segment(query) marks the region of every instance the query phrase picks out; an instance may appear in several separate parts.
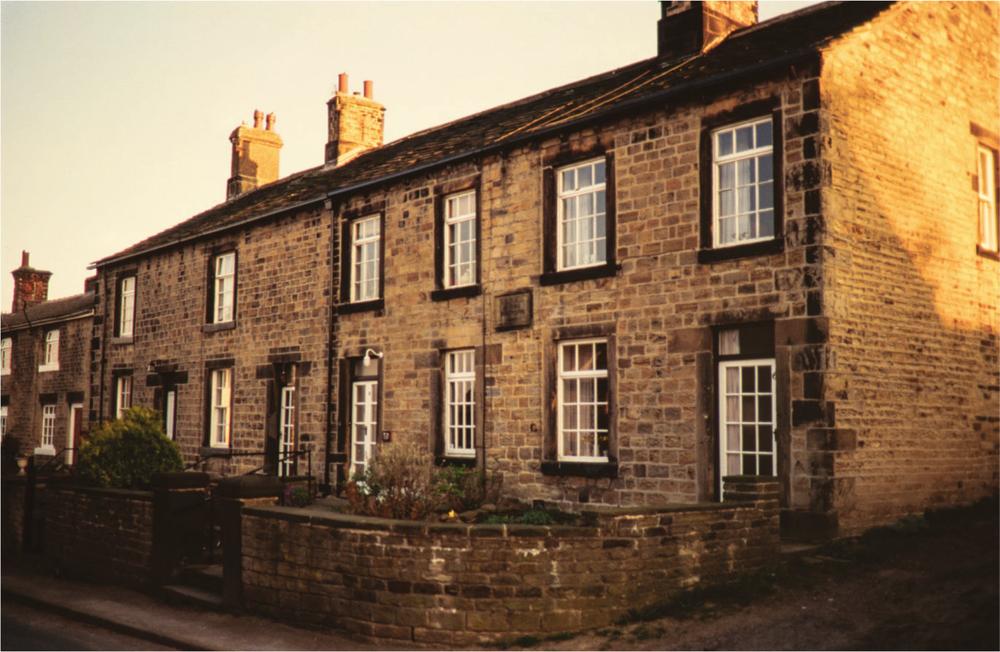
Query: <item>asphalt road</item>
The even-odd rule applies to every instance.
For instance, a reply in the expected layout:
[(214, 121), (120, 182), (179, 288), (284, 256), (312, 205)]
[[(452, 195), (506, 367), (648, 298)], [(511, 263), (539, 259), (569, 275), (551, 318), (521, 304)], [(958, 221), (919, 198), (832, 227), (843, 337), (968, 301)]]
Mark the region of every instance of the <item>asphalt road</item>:
[(11, 601), (4, 601), (0, 613), (0, 649), (5, 651), (20, 650), (165, 650), (172, 649), (143, 640), (81, 622)]

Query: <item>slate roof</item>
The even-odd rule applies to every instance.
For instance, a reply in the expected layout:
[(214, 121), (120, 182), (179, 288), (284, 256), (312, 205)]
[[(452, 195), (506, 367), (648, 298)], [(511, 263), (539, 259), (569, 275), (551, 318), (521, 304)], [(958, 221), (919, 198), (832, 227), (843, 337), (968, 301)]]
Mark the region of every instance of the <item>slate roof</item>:
[[(735, 32), (707, 53), (670, 59), (652, 58), (407, 136), (361, 155), (349, 163), (335, 168), (321, 166), (296, 173), (212, 208), (113, 255), (95, 262), (96, 267), (273, 214), (324, 199), (329, 194), (338, 194), (493, 149), (497, 149), (654, 100), (689, 91), (818, 51), (827, 43), (885, 10), (892, 2), (828, 2), (778, 17)], [(650, 26), (648, 37), (655, 37), (655, 30)]]
[(84, 294), (46, 301), (29, 307), (26, 311), (0, 314), (0, 328), (5, 331), (27, 327), (32, 324), (45, 323), (84, 315), (94, 310), (95, 295), (92, 291)]

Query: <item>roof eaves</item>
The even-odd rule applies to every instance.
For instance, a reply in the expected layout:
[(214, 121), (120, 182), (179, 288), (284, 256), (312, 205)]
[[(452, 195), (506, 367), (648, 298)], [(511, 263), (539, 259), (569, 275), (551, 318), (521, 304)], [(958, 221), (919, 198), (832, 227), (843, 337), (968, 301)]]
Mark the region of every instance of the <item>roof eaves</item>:
[(326, 194), (311, 199), (284, 206), (228, 224), (180, 238), (139, 250), (133, 251), (123, 255), (109, 257), (90, 263), (87, 269), (98, 269), (104, 266), (125, 261), (146, 254), (204, 238), (238, 228), (254, 222), (260, 221), (298, 210), (326, 200)]
[(591, 123), (603, 120), (623, 112), (670, 99), (688, 92), (699, 90), (728, 81), (734, 77), (763, 72), (773, 68), (778, 68), (818, 54), (819, 46), (811, 46), (766, 61), (683, 83), (642, 97), (624, 101), (597, 112), (573, 120), (532, 131), (524, 132), (509, 138), (408, 168), (404, 170), (328, 191), (326, 196), (331, 198), (366, 188), (377, 186), (404, 177), (462, 161), (469, 158), (507, 149), (529, 141), (576, 129)]

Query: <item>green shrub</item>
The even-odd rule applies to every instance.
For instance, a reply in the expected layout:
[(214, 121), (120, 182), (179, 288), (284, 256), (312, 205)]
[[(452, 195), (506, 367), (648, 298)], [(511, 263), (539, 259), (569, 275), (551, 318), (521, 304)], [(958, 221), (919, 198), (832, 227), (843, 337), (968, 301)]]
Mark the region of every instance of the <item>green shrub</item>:
[(140, 488), (149, 486), (154, 473), (182, 470), (182, 461), (177, 445), (165, 436), (158, 414), (146, 408), (136, 407), (126, 411), (121, 419), (104, 423), (90, 435), (80, 448), (76, 469), (77, 475), (87, 483), (103, 487), (126, 488)]

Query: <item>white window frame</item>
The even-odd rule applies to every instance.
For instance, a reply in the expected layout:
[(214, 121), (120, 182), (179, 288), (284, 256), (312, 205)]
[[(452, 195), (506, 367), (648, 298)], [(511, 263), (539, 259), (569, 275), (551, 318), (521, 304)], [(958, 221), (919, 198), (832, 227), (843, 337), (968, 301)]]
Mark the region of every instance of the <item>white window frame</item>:
[(210, 431), (209, 442), (211, 448), (229, 448), (231, 439), (232, 407), (232, 387), (233, 369), (228, 367), (219, 369), (212, 369), (210, 376)]
[[(587, 339), (561, 341), (558, 345), (557, 363), (557, 454), (560, 461), (596, 463), (605, 463), (609, 461), (608, 455), (581, 455), (579, 439), (577, 443), (577, 455), (566, 454), (566, 433), (564, 421), (565, 393), (564, 380), (595, 380), (594, 403), (583, 403), (578, 390), (577, 400), (573, 405), (577, 406), (577, 427), (573, 429), (575, 433), (584, 432), (582, 421), (580, 417), (580, 405), (589, 405), (599, 410), (602, 404), (608, 412), (608, 427), (603, 430), (599, 427), (598, 413), (594, 414), (593, 432), (595, 453), (599, 446), (600, 435), (603, 431), (609, 439), (609, 451), (612, 425), (610, 412), (611, 396), (610, 368), (611, 343), (609, 338), (593, 338)], [(595, 344), (603, 344), (606, 348), (606, 366), (602, 369), (596, 369), (597, 360), (596, 349), (593, 358), (595, 369), (564, 371), (564, 359), (567, 348)], [(606, 379), (607, 395), (601, 402), (597, 388), (599, 379)]]
[[(473, 189), (444, 196), (444, 256), (443, 285), (446, 289), (477, 285), (477, 249), (477, 191)], [(471, 248), (471, 258), (463, 261), (460, 251), (464, 245)], [(468, 223), (470, 238), (461, 239), (462, 227)], [(463, 212), (458, 208), (469, 197), (470, 210)], [(453, 229), (459, 236), (457, 240), (452, 238)], [(452, 268), (456, 270), (452, 281)], [(455, 252), (459, 253), (456, 260)]]
[(116, 380), (115, 409), (115, 419), (121, 419), (125, 411), (131, 407), (132, 402), (133, 380), (132, 375), (119, 375)]
[[(236, 255), (234, 251), (215, 255), (213, 263), (214, 274), (213, 295), (213, 323), (228, 323), (234, 321), (235, 311)], [(230, 262), (230, 269), (226, 271), (226, 262)]]
[[(358, 476), (366, 470), (368, 464), (374, 456), (377, 438), (379, 389), (377, 380), (359, 380), (353, 382), (351, 386), (350, 418), (351, 436), (350, 462), (351, 478)], [(363, 389), (364, 406), (362, 418), (359, 422), (357, 418), (359, 403), (358, 398), (358, 389)], [(356, 458), (357, 446), (362, 446), (364, 450), (364, 460), (359, 462)], [(363, 426), (370, 436), (363, 440), (359, 438), (360, 431)]]
[(13, 338), (9, 337), (3, 337), (0, 341), (0, 375), (7, 375), (11, 373), (12, 365), (13, 342)]
[[(712, 165), (712, 226), (713, 248), (725, 248), (761, 242), (771, 241), (777, 238), (777, 210), (774, 200), (776, 192), (775, 184), (779, 182), (775, 177), (774, 143), (777, 136), (771, 116), (763, 116), (713, 129), (711, 133)], [(749, 213), (754, 221), (758, 235), (754, 237), (740, 238), (739, 229), (739, 220), (741, 214), (739, 204), (739, 196), (738, 161), (753, 159), (754, 163), (754, 195), (755, 209)], [(736, 222), (736, 239), (730, 242), (722, 242), (722, 235), (719, 171), (721, 165), (734, 163), (733, 182), (734, 212), (730, 217)], [(755, 145), (757, 126), (766, 123), (772, 126), (771, 141), (769, 145), (736, 152), (736, 131), (741, 128), (751, 126)], [(761, 185), (759, 170), (759, 159), (767, 155), (771, 156), (772, 165), (771, 184), (771, 207), (761, 209)], [(732, 153), (724, 156), (719, 154), (719, 136), (731, 131), (733, 146)], [(772, 235), (760, 236), (761, 213), (771, 210), (772, 218)]]
[[(609, 257), (608, 244), (607, 191), (607, 158), (603, 156), (558, 168), (555, 172), (556, 178), (556, 223), (556, 261), (557, 271), (580, 269), (606, 265)], [(566, 220), (564, 200), (572, 200), (592, 194), (594, 198), (594, 212), (590, 215), (592, 225), (591, 238), (587, 239), (578, 237), (571, 243), (578, 251), (581, 245), (589, 242), (592, 247), (593, 260), (583, 263), (567, 264), (565, 234)], [(571, 172), (578, 175), (580, 169), (592, 167), (591, 185), (564, 191), (564, 174)], [(603, 183), (595, 183), (597, 164), (603, 164), (605, 175)], [(604, 237), (597, 237), (597, 225), (600, 217), (604, 219)], [(604, 259), (598, 259), (597, 244), (604, 241)], [(575, 230), (579, 228), (586, 219), (574, 215)], [(598, 201), (601, 192), (604, 197), (604, 202)]]
[(476, 416), (476, 369), (474, 349), (463, 349), (447, 352), (445, 359), (444, 434), (445, 456), (452, 457), (475, 458), (476, 452), (477, 421)]
[[(719, 463), (720, 477), (734, 474), (729, 471), (727, 454), (737, 454), (740, 468), (739, 474), (744, 474), (743, 459), (744, 454), (756, 455), (757, 476), (760, 468), (759, 457), (770, 456), (772, 460), (772, 476), (776, 476), (778, 462), (776, 440), (776, 417), (777, 395), (775, 358), (760, 358), (758, 359), (737, 359), (718, 362)], [(741, 415), (738, 420), (730, 420), (727, 398), (729, 394), (726, 382), (726, 371), (731, 368), (753, 367), (755, 371), (754, 376), (755, 382), (754, 391), (755, 421), (744, 421), (742, 411), (743, 397), (752, 395), (743, 391), (742, 370), (741, 374), (739, 394), (735, 394)], [(756, 450), (749, 452), (743, 450), (743, 437), (742, 426), (751, 424), (757, 429)], [(759, 437), (759, 426), (767, 423), (771, 425), (771, 451), (761, 452)], [(769, 394), (763, 394), (759, 393), (759, 376), (756, 370), (764, 366), (769, 366), (771, 378)], [(770, 394), (771, 406), (770, 422), (759, 420), (759, 402), (756, 397)], [(730, 450), (727, 428), (731, 421), (740, 428), (737, 436), (738, 450)]]
[(292, 474), (296, 460), (292, 454), (295, 450), (296, 435), (295, 420), (295, 385), (288, 385), (281, 388), (279, 412), (279, 461), (278, 468), (279, 476), (286, 477)]
[(119, 287), (119, 311), (118, 334), (121, 337), (132, 337), (134, 333), (136, 278), (135, 276), (126, 276), (121, 279)]
[(166, 391), (164, 395), (164, 432), (168, 439), (175, 440), (176, 436), (176, 408), (177, 392), (176, 388), (171, 388)]
[(51, 403), (42, 405), (41, 434), (40, 446), (35, 451), (36, 454), (45, 454), (52, 455), (56, 452), (54, 447), (55, 437), (56, 404)]
[(60, 330), (57, 328), (46, 331), (43, 336), (43, 360), (38, 369), (39, 372), (59, 371), (59, 352)]
[(76, 410), (79, 409), (82, 421), (82, 415), (83, 403), (72, 403), (69, 407), (68, 426), (66, 436), (66, 447), (65, 464), (70, 465), (74, 464), (75, 454), (75, 449), (78, 443), (74, 439), (75, 428), (77, 424), (76, 417)]
[(996, 253), (1000, 251), (1000, 240), (998, 232), (998, 209), (996, 201), (996, 151), (980, 144), (977, 148), (977, 173), (979, 229), (978, 244), (982, 250)]
[(0, 441), (2, 441), (6, 435), (7, 426), (8, 408), (7, 404), (0, 406)]
[[(381, 250), (381, 214), (375, 214), (350, 221), (350, 302), (356, 303), (376, 300), (380, 298)], [(374, 224), (376, 229), (373, 234), (361, 236), (363, 225)], [(366, 246), (373, 244), (374, 258), (363, 257)], [(369, 276), (365, 269), (369, 263), (373, 263), (373, 276)], [(369, 285), (374, 286), (370, 293), (367, 289)]]

